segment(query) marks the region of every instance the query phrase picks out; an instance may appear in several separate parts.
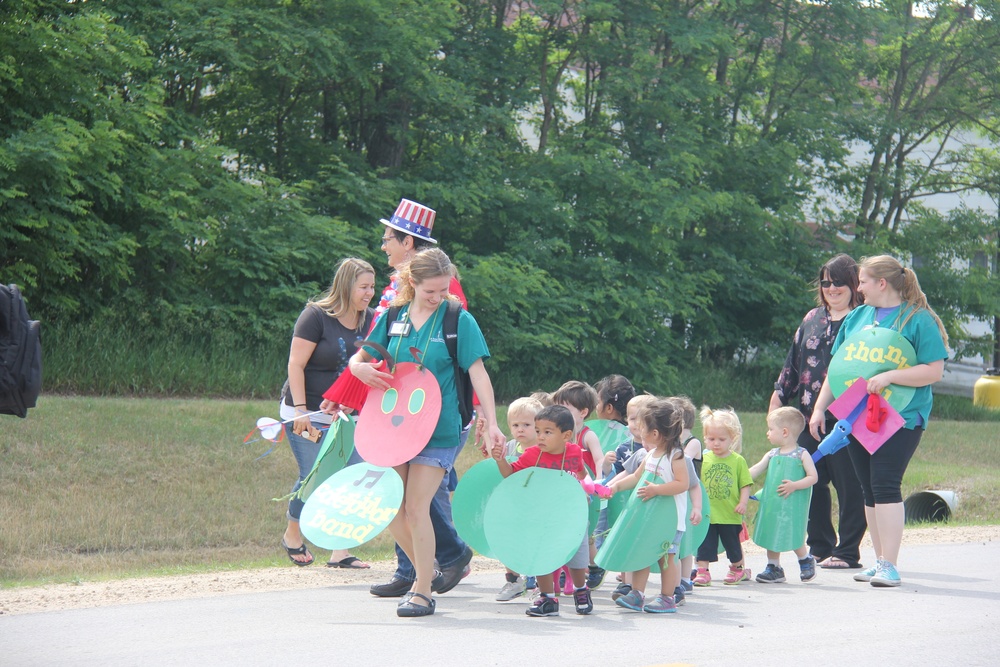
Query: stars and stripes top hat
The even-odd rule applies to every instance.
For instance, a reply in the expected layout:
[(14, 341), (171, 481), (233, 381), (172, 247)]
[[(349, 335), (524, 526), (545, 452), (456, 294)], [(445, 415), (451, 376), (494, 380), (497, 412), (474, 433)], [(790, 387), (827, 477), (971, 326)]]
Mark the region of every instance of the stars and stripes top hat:
[(379, 220), (384, 224), (405, 233), (427, 241), (436, 244), (436, 240), (430, 237), (436, 214), (434, 210), (411, 200), (402, 199), (395, 212), (389, 220), (383, 219)]

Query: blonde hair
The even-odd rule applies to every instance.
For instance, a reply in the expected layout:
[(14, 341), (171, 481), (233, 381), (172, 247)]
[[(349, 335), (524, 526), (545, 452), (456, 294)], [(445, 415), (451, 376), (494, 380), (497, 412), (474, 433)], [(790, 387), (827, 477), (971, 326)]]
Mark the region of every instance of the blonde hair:
[(860, 264), (860, 269), (866, 271), (872, 278), (885, 280), (899, 295), (907, 307), (906, 316), (900, 325), (901, 329), (918, 310), (926, 310), (936, 322), (944, 344), (948, 346), (948, 334), (940, 318), (928, 304), (925, 293), (921, 289), (916, 274), (910, 269), (904, 266), (896, 259), (888, 255), (873, 256), (863, 258)]
[(789, 406), (783, 406), (776, 409), (767, 414), (766, 420), (769, 426), (774, 426), (788, 429), (791, 436), (797, 439), (806, 426), (806, 421), (804, 415), (796, 408)]
[(689, 397), (682, 395), (673, 397), (671, 399), (681, 412), (683, 425), (684, 429), (693, 429), (697, 413), (696, 407)]
[(742, 452), (742, 427), (739, 419), (736, 413), (733, 409), (729, 408), (714, 410), (705, 404), (700, 411), (700, 415), (703, 431), (714, 427), (726, 430), (731, 439), (730, 451), (738, 453)]
[(641, 394), (635, 396), (629, 400), (626, 406), (626, 410), (630, 407), (638, 413), (658, 398), (654, 395), (648, 394)]
[(507, 410), (507, 417), (508, 427), (511, 423), (513, 418), (519, 415), (529, 416), (531, 421), (533, 422), (535, 415), (545, 407), (541, 402), (532, 397), (521, 397), (510, 403)]
[[(351, 299), (354, 288), (360, 276), (366, 273), (371, 273), (374, 277), (375, 271), (369, 263), (361, 259), (349, 257), (344, 259), (339, 263), (330, 287), (320, 298), (308, 301), (308, 304), (316, 306), (334, 317), (341, 317), (349, 314), (351, 306)], [(365, 318), (363, 310), (358, 312), (358, 319), (356, 330), (361, 331), (363, 327)]]
[(553, 404), (550, 392), (540, 391), (535, 391), (528, 397), (537, 401), (542, 405), (546, 407)]
[[(454, 267), (446, 253), (437, 248), (427, 248), (419, 252), (399, 270), (398, 289), (397, 294), (390, 305), (395, 306), (402, 306), (411, 302), (415, 294), (415, 289), (413, 283), (420, 284), (426, 280), (446, 276), (453, 277), (455, 273)], [(450, 293), (447, 298), (451, 300), (458, 300)]]

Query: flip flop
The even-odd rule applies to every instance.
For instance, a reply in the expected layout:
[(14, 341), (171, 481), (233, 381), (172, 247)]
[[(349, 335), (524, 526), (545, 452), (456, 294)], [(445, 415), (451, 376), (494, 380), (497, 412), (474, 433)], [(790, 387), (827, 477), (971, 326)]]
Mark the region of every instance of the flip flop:
[(863, 567), (859, 564), (853, 565), (835, 556), (826, 559), (818, 564), (821, 568), (828, 569), (860, 569)]
[[(285, 549), (290, 560), (296, 565), (302, 567), (310, 565), (314, 562), (314, 558), (304, 543), (299, 548), (290, 548), (283, 538), (280, 545)], [(306, 561), (298, 561), (293, 557), (297, 555), (307, 555), (310, 559)]]
[(326, 563), (326, 567), (330, 568), (351, 569), (369, 569), (371, 565), (354, 556), (349, 556), (339, 561), (331, 561)]

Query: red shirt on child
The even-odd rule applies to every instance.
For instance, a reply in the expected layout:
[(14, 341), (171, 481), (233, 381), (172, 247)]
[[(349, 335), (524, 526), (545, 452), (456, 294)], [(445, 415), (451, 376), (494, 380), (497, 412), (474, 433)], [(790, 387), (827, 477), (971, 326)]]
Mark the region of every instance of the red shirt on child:
[(568, 443), (563, 454), (554, 454), (544, 453), (538, 445), (529, 447), (511, 466), (515, 473), (526, 468), (535, 467), (567, 471), (575, 474), (581, 479), (584, 475), (582, 450), (577, 444)]

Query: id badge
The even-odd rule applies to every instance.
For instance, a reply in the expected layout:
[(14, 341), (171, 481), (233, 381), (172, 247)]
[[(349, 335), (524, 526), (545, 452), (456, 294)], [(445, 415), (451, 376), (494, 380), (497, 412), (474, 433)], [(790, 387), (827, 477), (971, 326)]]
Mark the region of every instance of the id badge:
[(409, 335), (411, 331), (412, 325), (409, 321), (396, 321), (392, 323), (391, 322), (388, 333), (389, 337), (405, 337)]

